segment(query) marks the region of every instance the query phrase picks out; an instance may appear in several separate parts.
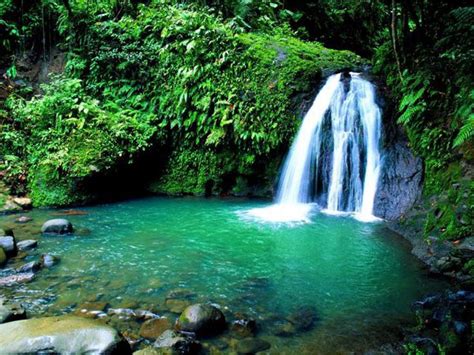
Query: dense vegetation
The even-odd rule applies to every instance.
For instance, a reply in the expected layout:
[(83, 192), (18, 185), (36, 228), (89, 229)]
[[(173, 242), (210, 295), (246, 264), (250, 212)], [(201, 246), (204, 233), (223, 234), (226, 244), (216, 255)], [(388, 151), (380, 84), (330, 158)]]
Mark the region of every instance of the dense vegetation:
[[(468, 235), (472, 229), (473, 202), (472, 163), (473, 154), (472, 23), (474, 12), (467, 1), (358, 1), (318, 0), (299, 2), (238, 0), (162, 1), (103, 0), (99, 1), (57, 0), (29, 1), (5, 0), (0, 6), (0, 44), (5, 78), (1, 92), (4, 99), (0, 112), (2, 169), (5, 182), (12, 194), (30, 194), (35, 205), (62, 205), (90, 201), (96, 193), (91, 188), (97, 179), (132, 174), (122, 167), (152, 163), (143, 157), (153, 151), (157, 159), (147, 182), (150, 191), (176, 194), (189, 193), (248, 193), (250, 184), (270, 190), (282, 155), (295, 131), (304, 108), (300, 103), (311, 98), (323, 73), (361, 65), (363, 61), (354, 53), (324, 48), (349, 49), (373, 62), (374, 72), (386, 81), (390, 100), (395, 106), (392, 121), (403, 125), (413, 148), (425, 161), (425, 192), (428, 214), (425, 225), (425, 235), (439, 235), (454, 239)], [(25, 83), (28, 66), (39, 61), (44, 67), (58, 51), (66, 55), (66, 69), (38, 88), (38, 76)]]

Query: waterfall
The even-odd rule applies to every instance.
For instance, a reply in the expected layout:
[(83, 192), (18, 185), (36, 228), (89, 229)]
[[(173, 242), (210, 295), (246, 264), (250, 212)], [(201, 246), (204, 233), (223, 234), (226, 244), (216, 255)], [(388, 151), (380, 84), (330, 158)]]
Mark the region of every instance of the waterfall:
[(375, 89), (371, 83), (363, 79), (356, 72), (349, 75), (337, 74), (330, 76), (317, 95), (310, 109), (304, 118), (284, 164), (279, 182), (276, 199), (277, 204), (268, 209), (252, 210), (252, 214), (265, 219), (280, 220), (306, 219), (312, 202), (315, 202), (328, 213), (353, 212), (361, 219), (368, 220), (372, 215), (375, 195), (381, 167), (380, 141), (381, 137), (381, 112), (375, 101)]

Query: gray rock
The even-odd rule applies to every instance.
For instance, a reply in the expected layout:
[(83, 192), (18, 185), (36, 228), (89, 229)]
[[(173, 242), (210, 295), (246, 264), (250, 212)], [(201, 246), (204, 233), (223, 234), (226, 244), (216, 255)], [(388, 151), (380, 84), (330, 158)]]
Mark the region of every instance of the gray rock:
[(80, 317), (66, 316), (39, 318), (25, 320), (21, 320), (0, 325), (0, 349), (5, 353), (34, 353), (44, 351), (59, 353), (108, 353), (127, 354), (131, 353), (130, 347), (115, 329), (93, 320)]
[(176, 329), (180, 331), (191, 332), (201, 335), (210, 335), (222, 332), (226, 327), (226, 321), (222, 312), (214, 306), (207, 304), (195, 304), (186, 308), (179, 317), (176, 322)]
[(40, 262), (42, 267), (46, 267), (47, 268), (51, 267), (55, 265), (60, 261), (59, 257), (49, 254), (42, 254), (40, 258)]
[(155, 348), (162, 349), (167, 349), (175, 351), (180, 354), (197, 354), (201, 347), (201, 344), (192, 338), (179, 334), (172, 330), (166, 330), (159, 336), (153, 345)]
[(22, 273), (28, 273), (32, 272), (32, 273), (36, 272), (40, 270), (42, 266), (41, 263), (40, 263), (36, 261), (32, 261), (23, 265), (16, 269), (17, 272)]
[(72, 223), (65, 219), (51, 219), (53, 220), (49, 220), (42, 225), (41, 232), (44, 234), (52, 234), (59, 235), (70, 234), (73, 232), (73, 228)]
[(0, 324), (23, 319), (26, 319), (26, 313), (24, 309), (18, 304), (14, 304), (16, 303), (11, 304), (7, 302), (3, 299), (0, 299)]
[(422, 183), (423, 167), (421, 159), (414, 155), (406, 143), (397, 142), (384, 150), (383, 157), (383, 166), (374, 203), (374, 215), (389, 220), (396, 220), (405, 214), (414, 204), (420, 196)]
[(0, 239), (0, 246), (5, 252), (7, 256), (13, 256), (16, 254), (17, 250), (16, 242), (14, 237), (12, 236), (1, 236)]
[(28, 250), (37, 247), (38, 242), (35, 240), (25, 240), (17, 242), (17, 248), (20, 250)]
[(261, 339), (255, 338), (247, 338), (242, 340), (237, 343), (236, 349), (239, 354), (254, 354), (263, 351), (267, 350), (271, 347), (270, 343)]
[(458, 258), (455, 257), (445, 256), (436, 261), (436, 265), (437, 269), (441, 272), (446, 272), (458, 269), (462, 264), (462, 260)]

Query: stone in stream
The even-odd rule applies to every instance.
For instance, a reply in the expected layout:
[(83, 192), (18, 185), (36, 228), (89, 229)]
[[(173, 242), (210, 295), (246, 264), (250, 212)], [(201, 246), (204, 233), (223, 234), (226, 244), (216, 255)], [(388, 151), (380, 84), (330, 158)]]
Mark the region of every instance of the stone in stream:
[(34, 273), (40, 270), (42, 266), (38, 261), (33, 261), (23, 265), (16, 269), (17, 272), (20, 273)]
[(264, 340), (256, 338), (247, 338), (242, 340), (237, 343), (236, 348), (237, 353), (242, 354), (254, 354), (263, 351), (267, 350), (271, 347), (270, 343)]
[(17, 197), (13, 199), (13, 202), (24, 209), (31, 209), (32, 207), (32, 201), (30, 198), (24, 197)]
[(69, 316), (60, 316), (56, 317), (37, 318), (25, 320), (21, 320), (0, 325), (0, 348), (3, 353), (36, 353), (40, 352), (57, 353), (89, 353), (130, 354), (131, 352), (129, 345), (119, 334), (114, 328), (93, 320), (79, 317)]
[(19, 217), (14, 221), (17, 223), (23, 224), (29, 222), (33, 220), (31, 217), (25, 216), (21, 216)]
[(201, 344), (192, 338), (187, 337), (172, 330), (166, 330), (160, 335), (153, 345), (155, 348), (164, 349), (169, 349), (177, 352), (180, 354), (194, 354), (198, 353), (201, 347)]
[(0, 267), (5, 265), (7, 262), (7, 257), (5, 252), (3, 248), (1, 246), (0, 248)]
[(40, 260), (42, 267), (50, 268), (51, 267), (55, 265), (60, 261), (59, 257), (49, 254), (43, 254), (42, 256), (41, 254)]
[(156, 340), (164, 331), (172, 328), (172, 323), (165, 317), (161, 317), (163, 318), (158, 318), (150, 319), (144, 322), (141, 327), (139, 333), (140, 336), (147, 339), (151, 339)]
[(7, 256), (12, 256), (16, 255), (17, 251), (17, 248), (15, 238), (12, 236), (0, 236), (0, 246), (5, 252)]
[(0, 324), (18, 320), (25, 319), (26, 319), (26, 313), (24, 309), (18, 304), (13, 304), (7, 303), (4, 299), (0, 298)]
[(37, 247), (38, 242), (35, 240), (25, 240), (17, 242), (17, 248), (22, 251), (25, 250), (33, 249), (33, 248)]
[(73, 228), (72, 223), (65, 219), (52, 219), (47, 221), (42, 225), (41, 231), (43, 234), (58, 235), (70, 234), (73, 233)]
[(251, 337), (255, 335), (257, 328), (256, 322), (254, 319), (250, 319), (245, 317), (245, 318), (238, 319), (232, 322), (232, 332), (243, 338)]
[(34, 273), (19, 273), (21, 274), (16, 274), (0, 278), (0, 286), (12, 286), (21, 283), (26, 283), (34, 279), (35, 275)]
[(175, 326), (178, 331), (191, 332), (195, 333), (198, 335), (213, 335), (222, 332), (226, 327), (226, 322), (224, 314), (215, 306), (207, 304), (194, 304), (185, 309), (177, 320)]

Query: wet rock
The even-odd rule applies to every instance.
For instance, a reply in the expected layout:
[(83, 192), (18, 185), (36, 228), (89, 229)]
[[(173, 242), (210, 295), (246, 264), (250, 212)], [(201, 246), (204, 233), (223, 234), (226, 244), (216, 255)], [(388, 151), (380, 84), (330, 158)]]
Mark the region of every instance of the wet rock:
[(59, 257), (49, 254), (42, 254), (40, 258), (40, 262), (42, 266), (42, 267), (49, 268), (59, 263), (60, 259)]
[(30, 198), (22, 197), (17, 197), (13, 199), (13, 202), (19, 206), (24, 209), (31, 209), (32, 207), (32, 201)]
[(96, 302), (87, 302), (82, 304), (77, 307), (75, 314), (82, 317), (91, 318), (103, 318), (107, 317), (107, 314), (105, 313), (106, 309), (109, 305), (107, 302), (102, 302), (98, 301)]
[(42, 234), (60, 235), (69, 234), (73, 233), (73, 228), (72, 223), (65, 219), (51, 219), (44, 223), (41, 229)]
[(138, 310), (135, 311), (137, 321), (138, 320), (147, 320), (151, 319), (160, 318), (158, 315), (152, 312), (151, 311), (138, 309)]
[(0, 267), (4, 266), (7, 262), (7, 256), (3, 248), (1, 246), (0, 249)]
[(18, 320), (25, 319), (26, 319), (26, 313), (22, 306), (18, 304), (12, 304), (8, 303), (3, 299), (0, 298), (0, 324)]
[(255, 335), (257, 330), (257, 325), (255, 320), (247, 318), (242, 318), (244, 319), (238, 319), (232, 322), (232, 326), (231, 327), (232, 331), (240, 337), (244, 338), (251, 337)]
[(247, 338), (238, 342), (236, 346), (236, 351), (240, 354), (254, 354), (263, 351), (268, 350), (271, 346), (272, 345), (268, 342), (258, 338)]
[(447, 272), (458, 269), (462, 266), (462, 260), (458, 258), (454, 257), (446, 256), (447, 257), (443, 257), (436, 261), (436, 265), (437, 269), (441, 272)]
[(311, 306), (301, 306), (294, 312), (288, 316), (287, 320), (292, 323), (295, 327), (297, 331), (303, 332), (308, 331), (312, 329), (317, 319), (317, 313), (315, 307)]
[(32, 261), (23, 265), (16, 269), (17, 272), (22, 273), (33, 273), (38, 272), (41, 268), (42, 267), (41, 263), (40, 263), (36, 261)]
[(217, 307), (207, 304), (195, 304), (186, 308), (177, 320), (176, 323), (176, 329), (180, 331), (191, 332), (201, 335), (213, 335), (222, 332), (226, 327), (226, 321), (223, 313)]
[(177, 313), (178, 314), (183, 312), (187, 307), (191, 305), (191, 302), (187, 300), (175, 299), (167, 299), (165, 302), (165, 307), (166, 305), (167, 309), (173, 313)]
[(172, 330), (165, 330), (158, 338), (153, 345), (156, 348), (164, 348), (171, 349), (181, 354), (194, 354), (198, 352), (201, 348), (201, 344), (193, 339), (180, 334)]
[(21, 283), (25, 283), (29, 282), (34, 279), (35, 275), (34, 273), (19, 273), (21, 274), (17, 274), (4, 277), (0, 278), (0, 286), (10, 286), (15, 285)]
[(107, 313), (110, 316), (117, 316), (119, 319), (124, 320), (135, 319), (137, 316), (134, 310), (125, 308), (110, 308)]
[(116, 330), (99, 322), (92, 320), (79, 317), (67, 316), (60, 316), (16, 321), (0, 325), (0, 349), (6, 353), (32, 353), (36, 352), (73, 353), (108, 353), (127, 354), (131, 353), (128, 343), (120, 336)]
[(413, 205), (421, 193), (421, 189), (423, 170), (422, 160), (414, 155), (407, 143), (400, 140), (385, 149), (384, 154), (384, 161), (374, 202), (374, 215), (389, 220), (396, 220), (405, 214)]
[(158, 338), (165, 330), (172, 328), (172, 323), (165, 317), (157, 318), (148, 320), (143, 323), (140, 329), (139, 334), (141, 337), (154, 340)]
[(17, 249), (15, 238), (12, 236), (0, 236), (0, 247), (5, 251), (6, 255), (10, 257), (16, 255)]
[(17, 248), (22, 251), (25, 250), (29, 250), (34, 248), (37, 247), (38, 242), (35, 240), (24, 240), (17, 243)]
[(15, 222), (18, 223), (23, 224), (29, 222), (33, 220), (31, 217), (25, 216), (21, 216), (17, 218), (16, 218)]

